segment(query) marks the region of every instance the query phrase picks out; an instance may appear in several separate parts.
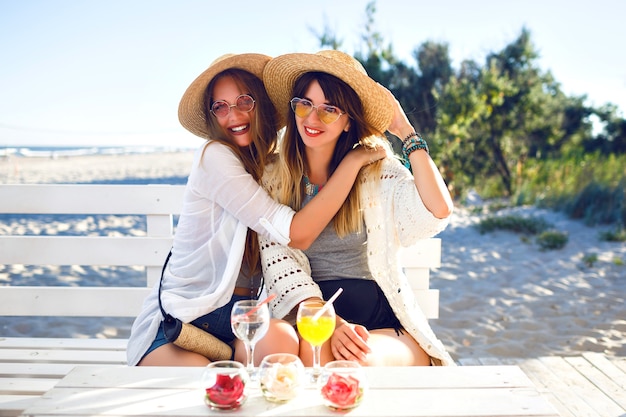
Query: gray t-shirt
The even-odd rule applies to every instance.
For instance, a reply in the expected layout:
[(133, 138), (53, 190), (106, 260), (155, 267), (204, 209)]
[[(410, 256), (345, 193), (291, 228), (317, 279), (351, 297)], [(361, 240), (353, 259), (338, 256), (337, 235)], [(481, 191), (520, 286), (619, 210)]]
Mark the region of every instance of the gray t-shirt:
[[(332, 220), (308, 249), (304, 251), (309, 259), (312, 271), (312, 278), (316, 281), (321, 281), (345, 278), (373, 279), (368, 266), (367, 249), (367, 235), (364, 224), (361, 233), (354, 233), (341, 238), (336, 234)], [(305, 204), (309, 202), (312, 197), (306, 196)]]
[(238, 275), (235, 286), (243, 288), (250, 288), (256, 292), (260, 287), (261, 285), (262, 274), (258, 273), (252, 277), (249, 276), (249, 268), (242, 262), (242, 266)]

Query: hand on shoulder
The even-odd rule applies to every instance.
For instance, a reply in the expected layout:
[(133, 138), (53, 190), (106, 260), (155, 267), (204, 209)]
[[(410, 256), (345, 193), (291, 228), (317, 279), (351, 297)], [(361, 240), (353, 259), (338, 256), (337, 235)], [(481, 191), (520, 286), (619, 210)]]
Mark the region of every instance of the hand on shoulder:
[(362, 167), (378, 161), (387, 157), (390, 150), (383, 146), (379, 146), (375, 148), (367, 148), (362, 145), (357, 146), (347, 154), (345, 158), (354, 158)]

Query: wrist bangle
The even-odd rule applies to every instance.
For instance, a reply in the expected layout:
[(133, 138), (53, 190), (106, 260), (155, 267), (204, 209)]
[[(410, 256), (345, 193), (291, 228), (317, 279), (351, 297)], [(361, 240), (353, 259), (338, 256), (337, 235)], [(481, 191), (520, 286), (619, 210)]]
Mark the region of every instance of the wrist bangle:
[(416, 134), (415, 136), (410, 136), (403, 142), (402, 151), (405, 161), (405, 165), (408, 169), (410, 166), (409, 155), (414, 151), (422, 149), (429, 153), (429, 149), (427, 143), (423, 138)]
[(420, 137), (421, 139), (421, 135), (418, 133), (414, 131), (415, 132), (412, 132), (403, 139), (403, 146), (410, 138), (415, 137)]
[(409, 139), (415, 136), (420, 137), (422, 136), (418, 133), (414, 131), (410, 133), (403, 139), (403, 142), (407, 141)]
[(420, 149), (424, 149), (428, 154), (429, 152), (428, 145), (424, 139), (418, 136), (413, 136), (415, 137), (411, 137), (403, 143), (402, 150), (405, 157), (408, 157), (409, 154), (416, 150)]

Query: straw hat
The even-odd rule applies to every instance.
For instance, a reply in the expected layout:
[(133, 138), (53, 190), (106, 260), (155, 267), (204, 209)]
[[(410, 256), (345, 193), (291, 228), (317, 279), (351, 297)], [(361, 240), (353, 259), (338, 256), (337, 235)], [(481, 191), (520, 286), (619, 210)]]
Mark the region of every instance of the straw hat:
[(314, 54), (304, 53), (294, 53), (282, 55), (273, 59), (266, 65), (263, 77), (268, 94), (279, 112), (283, 112), (287, 107), (289, 102), (293, 97), (293, 88), (296, 81), (303, 74), (309, 72), (324, 72), (335, 76), (346, 83), (355, 90), (363, 105), (366, 120), (380, 132), (385, 132), (389, 126), (393, 117), (393, 104), (387, 93), (379, 84), (369, 77), (360, 62), (349, 55), (336, 50), (324, 50)]
[(248, 71), (262, 79), (264, 67), (272, 58), (263, 54), (249, 53), (244, 54), (226, 54), (219, 57), (211, 63), (208, 69), (201, 73), (190, 85), (185, 92), (179, 104), (178, 113), (180, 124), (192, 133), (200, 137), (210, 139), (207, 127), (207, 123), (204, 111), (204, 93), (208, 85), (214, 77), (224, 70), (235, 68)]

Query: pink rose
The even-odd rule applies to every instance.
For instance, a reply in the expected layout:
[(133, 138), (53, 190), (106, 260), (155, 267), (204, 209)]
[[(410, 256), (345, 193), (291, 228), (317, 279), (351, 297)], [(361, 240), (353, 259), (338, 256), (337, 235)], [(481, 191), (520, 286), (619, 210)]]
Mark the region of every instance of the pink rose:
[(239, 403), (243, 399), (244, 385), (245, 385), (240, 375), (234, 375), (234, 376), (219, 374), (217, 377), (216, 383), (211, 387), (206, 389), (206, 395), (211, 402), (215, 404), (225, 406)]
[(334, 373), (330, 375), (330, 376), (327, 382), (321, 389), (321, 393), (324, 398), (339, 407), (348, 407), (353, 405), (356, 403), (360, 396), (359, 380), (351, 376), (344, 377)]

